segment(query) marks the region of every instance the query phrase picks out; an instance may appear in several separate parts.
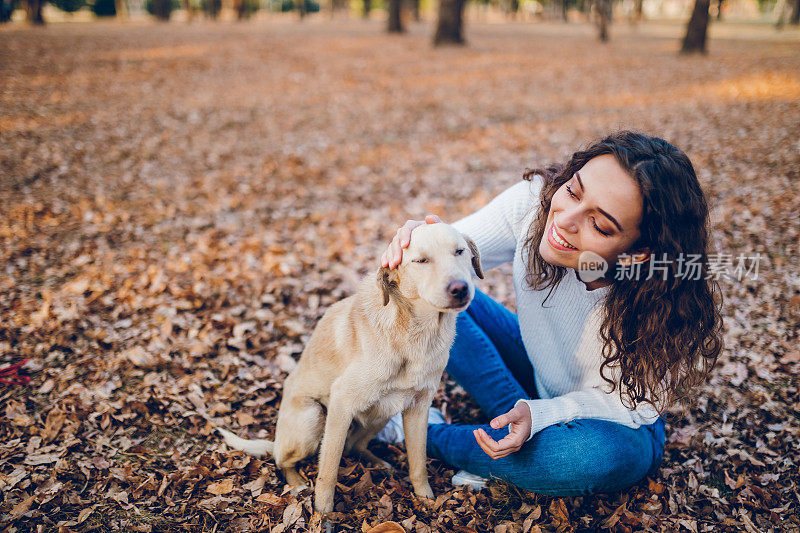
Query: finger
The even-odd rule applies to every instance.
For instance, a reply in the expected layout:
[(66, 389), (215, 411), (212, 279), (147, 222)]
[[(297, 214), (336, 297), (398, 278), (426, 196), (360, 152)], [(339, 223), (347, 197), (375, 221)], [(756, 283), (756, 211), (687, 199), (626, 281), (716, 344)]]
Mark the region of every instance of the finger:
[(401, 242), (402, 246), (405, 247), (409, 246), (412, 231), (419, 226), (424, 225), (424, 221), (408, 220), (405, 225), (401, 229), (402, 234), (405, 238)]
[(493, 419), (490, 423), (491, 427), (495, 429), (501, 428), (505, 426), (511, 422), (510, 418), (508, 414), (504, 414), (497, 417)]
[(506, 437), (497, 442), (497, 450), (500, 451), (512, 449), (516, 452), (521, 446), (524, 442), (524, 438), (520, 438), (521, 436), (517, 434), (513, 433), (509, 433)]
[(509, 438), (508, 436), (495, 443), (497, 444), (492, 448), (496, 453), (511, 452), (517, 451), (521, 447), (517, 444), (517, 440), (513, 437)]
[(496, 455), (494, 451), (489, 447), (487, 442), (485, 441), (485, 437), (482, 436), (479, 430), (474, 430), (473, 433), (477, 442), (483, 451), (493, 459), (495, 459)]
[(442, 220), (438, 217), (439, 216), (434, 214), (430, 214), (425, 217), (425, 221), (427, 224), (442, 223)]
[(479, 430), (478, 433), (480, 439), (479, 443), (482, 447), (485, 453), (495, 460), (510, 454), (514, 451), (513, 449), (509, 450), (499, 450), (495, 448), (497, 443), (487, 434)]
[(384, 267), (388, 266), (389, 262), (387, 254), (388, 252), (388, 248), (386, 252), (385, 250), (381, 257), (381, 266)]
[(482, 437), (483, 437), (484, 441), (489, 448), (494, 452), (499, 452), (498, 443), (481, 428), (476, 429)]
[(391, 253), (390, 268), (394, 268), (399, 265), (402, 260), (402, 250), (400, 246), (399, 240), (396, 236), (390, 245)]
[[(408, 246), (410, 242), (411, 230), (404, 226), (398, 230), (397, 236), (400, 244), (400, 246), (404, 248)], [(413, 221), (408, 221), (411, 222)]]
[(525, 440), (523, 436), (514, 432), (510, 432), (509, 434), (499, 441), (494, 441), (488, 446), (496, 453), (501, 453), (505, 455), (518, 451), (521, 447)]

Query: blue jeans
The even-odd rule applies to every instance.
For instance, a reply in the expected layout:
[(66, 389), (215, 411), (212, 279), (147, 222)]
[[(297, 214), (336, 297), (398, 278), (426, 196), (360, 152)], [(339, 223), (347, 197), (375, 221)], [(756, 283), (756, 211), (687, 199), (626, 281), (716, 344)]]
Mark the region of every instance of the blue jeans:
[[(488, 425), (432, 424), (428, 425), (427, 454), (456, 467), (486, 478), (498, 478), (532, 492), (561, 497), (624, 490), (656, 472), (662, 460), (665, 441), (664, 419), (660, 418), (654, 424), (633, 429), (614, 422), (592, 419), (579, 419), (546, 427), (525, 443), (520, 450), (495, 461), (481, 449), (471, 432), (480, 426), (497, 442), (508, 433), (508, 427), (494, 430)], [(457, 317), (456, 338), (451, 350), (447, 371), (471, 396), (489, 417), (493, 418), (510, 410), (520, 398), (535, 399), (534, 372), (523, 345), (517, 316), (477, 289), (473, 303)]]

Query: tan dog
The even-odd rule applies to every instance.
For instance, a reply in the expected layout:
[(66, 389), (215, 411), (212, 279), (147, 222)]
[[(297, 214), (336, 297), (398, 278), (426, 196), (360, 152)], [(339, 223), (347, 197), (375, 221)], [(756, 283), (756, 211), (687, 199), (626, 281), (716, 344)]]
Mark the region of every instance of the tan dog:
[(298, 364), (285, 381), (274, 441), (242, 439), (218, 427), (228, 446), (259, 456), (271, 453), (291, 486), (306, 487), (294, 464), (321, 449), (315, 491), (315, 509), (323, 513), (332, 511), (339, 464), (343, 453), (352, 450), (371, 461), (388, 466), (366, 449), (368, 442), (398, 411), (402, 414), (410, 477), (416, 494), (429, 498), (433, 497), (426, 470), (426, 450), (428, 410), (448, 359), (455, 332), (456, 314), (468, 307), (474, 295), (473, 272), (483, 279), (478, 251), (473, 242), (448, 225), (439, 223), (416, 227), (398, 269), (380, 268), (376, 280), (371, 275), (362, 280), (355, 294), (332, 305), (320, 320), (302, 354)]

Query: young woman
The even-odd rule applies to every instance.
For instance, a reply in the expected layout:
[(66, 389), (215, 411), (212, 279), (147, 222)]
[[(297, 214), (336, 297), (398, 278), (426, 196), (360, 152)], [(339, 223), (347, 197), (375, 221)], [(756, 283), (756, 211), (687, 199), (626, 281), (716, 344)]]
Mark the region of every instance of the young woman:
[[(427, 453), (461, 469), (459, 477), (499, 478), (530, 491), (561, 497), (626, 489), (657, 470), (662, 458), (665, 440), (663, 410), (707, 376), (722, 348), (719, 286), (706, 276), (708, 207), (691, 163), (683, 152), (661, 139), (624, 131), (609, 136), (585, 150), (574, 153), (566, 165), (525, 172), (522, 181), (510, 187), (479, 211), (453, 224), (477, 243), (485, 270), (512, 261), (517, 315), (478, 290), (470, 307), (459, 315), (447, 371), (476, 401), (492, 421), (487, 425), (429, 424)], [(397, 267), (415, 227), (426, 222), (408, 221), (397, 233), (382, 258), (382, 266)], [(595, 270), (585, 269), (586, 259), (594, 259)], [(428, 215), (426, 223), (442, 222), (436, 216)]]

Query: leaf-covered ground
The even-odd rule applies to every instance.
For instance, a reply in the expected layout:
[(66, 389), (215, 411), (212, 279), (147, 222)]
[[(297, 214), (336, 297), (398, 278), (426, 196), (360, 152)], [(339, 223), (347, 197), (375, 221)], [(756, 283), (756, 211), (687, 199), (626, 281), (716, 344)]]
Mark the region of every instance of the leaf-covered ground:
[[(770, 27), (714, 25), (708, 57), (677, 57), (681, 25), (614, 26), (610, 44), (601, 46), (588, 25), (469, 23), (467, 48), (430, 48), (431, 24), (412, 25), (407, 36), (385, 36), (382, 22), (318, 17), (299, 25), (292, 17), (249, 23), (143, 25), (107, 23), (0, 29), (0, 367), (28, 358), (20, 373), (31, 377), (29, 384), (0, 385), (0, 524), (8, 531), (241, 531), (364, 530), (391, 519), (408, 531), (799, 531), (800, 429), (798, 406), (800, 267), (798, 205), (800, 174), (800, 38), (797, 31), (777, 35)], [(311, 513), (311, 494), (289, 495), (273, 463), (226, 450), (207, 422), (210, 417), (245, 436), (272, 436), (284, 378), (324, 309), (352, 291), (359, 277), (373, 270), (385, 245), (401, 222), (434, 211), (450, 222), (473, 211), (520, 177), (524, 169), (559, 160), (594, 138), (619, 127), (642, 129), (672, 141), (690, 154), (713, 207), (713, 241), (719, 254), (761, 254), (757, 279), (724, 280), (726, 349), (713, 375), (686, 406), (672, 409), (665, 458), (658, 475), (623, 493), (553, 500), (494, 483), (481, 492), (451, 487), (452, 468), (433, 460), (429, 466), (436, 502), (412, 497), (402, 448), (375, 446), (397, 469), (395, 473), (343, 460), (335, 513), (326, 522)], [(446, 380), (436, 400), (453, 422), (479, 420), (482, 415), (452, 380)], [(499, 268), (482, 287), (512, 308), (514, 304), (508, 268)], [(313, 481), (317, 466), (308, 460), (302, 473)]]

